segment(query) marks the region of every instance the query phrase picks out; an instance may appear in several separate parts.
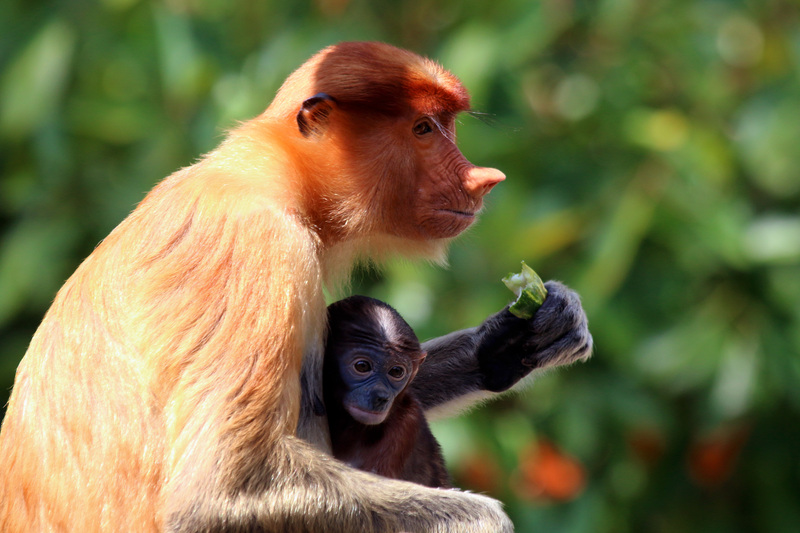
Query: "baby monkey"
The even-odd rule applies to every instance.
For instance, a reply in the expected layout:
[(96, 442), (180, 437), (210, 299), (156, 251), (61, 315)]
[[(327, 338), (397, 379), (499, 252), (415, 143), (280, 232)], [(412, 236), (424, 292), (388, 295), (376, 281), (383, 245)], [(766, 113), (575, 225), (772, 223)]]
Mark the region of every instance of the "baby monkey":
[(450, 487), (440, 446), (431, 432), (420, 404), (409, 390), (409, 385), (426, 355), (412, 329), (392, 307), (378, 300), (363, 296), (354, 296), (334, 303), (328, 307), (329, 328), (324, 361), (323, 388), (334, 457), (356, 468), (383, 476), (414, 482), (431, 487)]

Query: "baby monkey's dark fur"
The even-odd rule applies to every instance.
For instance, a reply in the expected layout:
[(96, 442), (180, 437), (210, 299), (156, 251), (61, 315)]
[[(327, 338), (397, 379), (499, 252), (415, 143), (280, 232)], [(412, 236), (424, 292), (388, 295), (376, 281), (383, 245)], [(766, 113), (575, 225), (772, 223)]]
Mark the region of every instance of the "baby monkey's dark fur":
[(328, 306), (329, 329), (324, 362), (324, 395), (334, 456), (356, 468), (392, 478), (410, 481), (432, 487), (449, 487), (450, 483), (439, 444), (435, 439), (424, 416), (422, 407), (408, 387), (426, 355), (412, 329), (394, 309), (381, 301), (362, 296), (354, 296)]

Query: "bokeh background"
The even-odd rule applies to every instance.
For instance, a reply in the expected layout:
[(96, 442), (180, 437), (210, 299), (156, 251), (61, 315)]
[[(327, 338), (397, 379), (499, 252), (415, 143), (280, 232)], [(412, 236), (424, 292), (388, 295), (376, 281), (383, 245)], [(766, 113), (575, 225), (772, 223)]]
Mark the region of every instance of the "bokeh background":
[(214, 147), (230, 126), (266, 108), (283, 78), (318, 49), (341, 40), (381, 39), (435, 58), (458, 75), (473, 94), (475, 113), (460, 117), (459, 146), (474, 163), (502, 168), (509, 178), (492, 192), (480, 224), (453, 245), (449, 268), (396, 262), (381, 271), (359, 270), (352, 290), (383, 298), (399, 309), (424, 339), (474, 325), (508, 302), (510, 295), (498, 280), (525, 260), (545, 278), (562, 279), (581, 293), (597, 346), (590, 362), (541, 375), (529, 390), (435, 425), (457, 485), (501, 498), (521, 532), (786, 532), (800, 529), (800, 72), (800, 7), (791, 0), (466, 0), (168, 1), (120, 0), (0, 1), (0, 404), (6, 401), (16, 366), (57, 289), (87, 254), (160, 179)]

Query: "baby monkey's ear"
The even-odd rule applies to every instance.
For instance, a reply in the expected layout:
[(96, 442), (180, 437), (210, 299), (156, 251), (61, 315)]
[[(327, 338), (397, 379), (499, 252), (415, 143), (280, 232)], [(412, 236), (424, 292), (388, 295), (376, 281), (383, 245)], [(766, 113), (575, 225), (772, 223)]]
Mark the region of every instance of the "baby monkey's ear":
[(421, 364), (422, 364), (427, 356), (427, 352), (423, 351), (418, 354), (414, 356), (412, 360), (413, 362), (411, 373), (409, 380), (409, 384), (413, 380), (417, 373)]

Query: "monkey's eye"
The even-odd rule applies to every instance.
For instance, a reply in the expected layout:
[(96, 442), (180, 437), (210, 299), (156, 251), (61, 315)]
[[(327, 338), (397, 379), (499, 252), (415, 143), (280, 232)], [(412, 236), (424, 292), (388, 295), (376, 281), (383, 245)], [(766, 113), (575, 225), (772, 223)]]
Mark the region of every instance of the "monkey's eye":
[(423, 118), (416, 122), (413, 128), (413, 132), (418, 136), (422, 136), (433, 132), (433, 126), (429, 118)]
[(400, 366), (393, 366), (388, 372), (389, 376), (395, 379), (400, 379), (404, 377), (406, 372), (405, 368), (404, 368)]
[(359, 360), (352, 366), (356, 371), (361, 374), (366, 374), (370, 372), (372, 368), (371, 364), (365, 360)]

